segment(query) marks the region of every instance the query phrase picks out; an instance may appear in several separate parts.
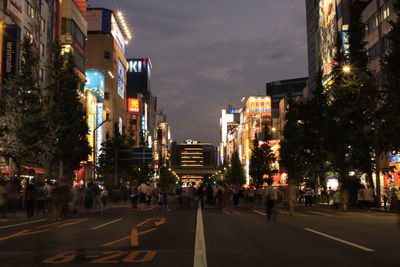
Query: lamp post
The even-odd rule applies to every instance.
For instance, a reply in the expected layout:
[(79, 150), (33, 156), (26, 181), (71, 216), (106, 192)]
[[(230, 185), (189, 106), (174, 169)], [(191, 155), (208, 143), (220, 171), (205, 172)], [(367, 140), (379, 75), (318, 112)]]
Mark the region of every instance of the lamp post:
[(96, 133), (99, 128), (105, 123), (111, 120), (107, 119), (102, 122), (96, 127), (95, 128), (93, 132), (93, 151), (94, 149), (93, 158), (92, 172), (93, 174), (93, 180), (96, 180), (96, 167), (97, 151), (96, 140), (97, 135)]

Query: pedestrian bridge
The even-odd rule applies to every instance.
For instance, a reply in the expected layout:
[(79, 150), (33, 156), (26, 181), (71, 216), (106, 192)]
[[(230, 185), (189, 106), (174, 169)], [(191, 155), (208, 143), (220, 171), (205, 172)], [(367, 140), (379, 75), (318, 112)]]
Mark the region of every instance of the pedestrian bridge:
[(219, 170), (218, 167), (209, 166), (205, 166), (199, 167), (195, 166), (197, 167), (172, 167), (173, 170), (176, 174), (180, 176), (187, 175), (206, 176), (210, 176), (218, 173)]

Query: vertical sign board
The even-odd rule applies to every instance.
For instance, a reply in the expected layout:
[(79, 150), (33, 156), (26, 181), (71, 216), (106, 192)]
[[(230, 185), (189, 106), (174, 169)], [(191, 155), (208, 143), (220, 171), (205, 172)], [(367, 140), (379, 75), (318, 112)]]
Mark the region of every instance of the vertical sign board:
[(118, 24), (117, 20), (116, 20), (114, 15), (112, 13), (111, 18), (111, 33), (121, 49), (123, 53), (124, 55), (125, 53), (125, 41), (126, 41)]
[(334, 61), (334, 57), (336, 50), (337, 19), (336, 18), (336, 0), (319, 0), (319, 15), (320, 47), (322, 64), (323, 74), (324, 76), (329, 74), (331, 72)]
[[(96, 131), (96, 154), (98, 159), (101, 154), (102, 141), (103, 131), (103, 126), (98, 127), (103, 123), (103, 112), (104, 106), (103, 108), (103, 103), (97, 103), (97, 108), (96, 121), (97, 119), (96, 125), (98, 128)], [(98, 162), (97, 160), (96, 162)]]
[(124, 99), (125, 87), (124, 83), (125, 75), (125, 69), (121, 61), (119, 59), (118, 62), (118, 83), (117, 87), (118, 89), (118, 93), (122, 99)]
[(89, 144), (92, 149), (92, 152), (89, 157), (89, 161), (93, 161), (94, 150), (94, 138), (95, 120), (95, 114), (91, 113), (89, 114), (88, 115), (88, 140)]
[(2, 83), (4, 84), (6, 80), (7, 80), (16, 74), (18, 66), (18, 46), (20, 38), (20, 28), (16, 25), (6, 25), (4, 32), (3, 38), (2, 57)]

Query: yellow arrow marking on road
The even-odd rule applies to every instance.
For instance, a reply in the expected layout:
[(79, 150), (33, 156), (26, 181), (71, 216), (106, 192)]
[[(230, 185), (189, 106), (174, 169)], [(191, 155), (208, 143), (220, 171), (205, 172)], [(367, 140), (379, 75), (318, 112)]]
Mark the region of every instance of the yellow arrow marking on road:
[[(157, 230), (157, 228), (153, 228), (139, 232), (138, 233), (137, 228), (132, 228), (131, 235), (130, 235), (101, 245), (103, 247), (107, 247), (126, 240), (131, 240), (131, 245), (134, 246), (138, 246), (139, 244), (138, 236)], [(134, 230), (132, 229), (136, 229), (137, 230)]]
[(43, 232), (46, 232), (50, 230), (43, 230), (35, 231), (31, 232), (30, 230), (24, 230), (19, 232), (0, 238), (0, 241), (2, 241), (13, 238), (21, 236), (24, 236), (31, 235)]
[(146, 224), (150, 222), (155, 221), (154, 224), (154, 226), (158, 226), (166, 223), (167, 221), (167, 219), (165, 218), (156, 218), (152, 217), (154, 218), (149, 218), (137, 224), (136, 223), (136, 227), (141, 227)]

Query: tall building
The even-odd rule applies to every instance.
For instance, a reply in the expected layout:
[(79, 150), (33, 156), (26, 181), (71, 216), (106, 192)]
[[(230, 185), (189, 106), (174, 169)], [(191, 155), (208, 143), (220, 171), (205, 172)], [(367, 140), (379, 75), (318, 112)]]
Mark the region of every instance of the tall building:
[(230, 161), (233, 151), (237, 149), (237, 142), (235, 142), (234, 134), (236, 131), (240, 123), (240, 109), (232, 107), (232, 105), (228, 105), (227, 109), (222, 109), (221, 113), (220, 122), (220, 126), (221, 142), (219, 148), (219, 157), (218, 164), (221, 165), (227, 164)]
[(115, 125), (118, 131), (122, 133), (127, 124), (126, 79), (126, 75), (128, 64), (125, 55), (125, 49), (131, 38), (131, 34), (125, 20), (124, 13), (102, 8), (87, 8), (88, 31), (87, 46), (87, 54), (88, 60), (86, 66), (86, 76), (87, 78), (85, 87), (86, 107), (88, 119), (89, 133), (88, 139), (92, 147), (96, 147), (96, 152), (92, 156), (90, 161), (95, 161), (99, 154), (101, 144), (105, 139), (106, 134), (112, 136)]
[(299, 78), (283, 80), (268, 82), (266, 85), (266, 95), (270, 96), (272, 101), (272, 116), (275, 118), (279, 117), (279, 104), (280, 100), (288, 95), (289, 91), (291, 91), (292, 97), (303, 96), (303, 91), (307, 84), (308, 77)]
[[(56, 38), (60, 39), (63, 48), (63, 52), (70, 53), (74, 56), (76, 71), (81, 80), (83, 85), (86, 79), (85, 75), (87, 55), (86, 48), (88, 26), (86, 10), (86, 0), (56, 0), (56, 17), (55, 32)], [(40, 2), (46, 2), (45, 0)]]

